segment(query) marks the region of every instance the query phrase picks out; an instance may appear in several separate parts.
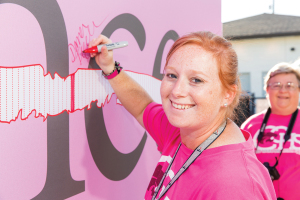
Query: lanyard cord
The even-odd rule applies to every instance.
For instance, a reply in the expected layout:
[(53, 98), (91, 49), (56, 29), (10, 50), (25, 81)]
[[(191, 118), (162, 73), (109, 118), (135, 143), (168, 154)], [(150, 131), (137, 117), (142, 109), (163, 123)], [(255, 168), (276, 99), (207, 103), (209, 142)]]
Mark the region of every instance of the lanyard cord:
[[(298, 112), (298, 107), (294, 113), (293, 113), (289, 123), (288, 128), (284, 136), (285, 141), (280, 152), (278, 159), (275, 157), (276, 158), (276, 162), (274, 166), (272, 167), (276, 167), (278, 165), (279, 159), (280, 158), (284, 148), (284, 146), (289, 139), (290, 139), (292, 130), (296, 120)], [(257, 143), (256, 150), (257, 152), (258, 145), (261, 141), (263, 138), (265, 128), (271, 113), (271, 108), (269, 107), (264, 117), (263, 122), (260, 129), (260, 132), (257, 138)]]
[[(180, 169), (172, 179), (166, 187), (161, 193), (159, 196), (158, 200), (162, 197), (173, 184), (181, 175), (181, 174), (185, 172), (190, 165), (200, 156), (202, 152), (214, 142), (221, 134), (224, 130), (226, 126), (227, 122), (226, 118), (225, 121), (219, 126), (217, 130), (206, 139), (203, 143), (198, 146), (186, 161)], [(156, 188), (154, 194), (152, 198), (152, 200), (155, 200), (156, 197), (173, 163), (181, 145), (181, 143), (180, 143), (170, 163), (161, 180), (159, 184)]]

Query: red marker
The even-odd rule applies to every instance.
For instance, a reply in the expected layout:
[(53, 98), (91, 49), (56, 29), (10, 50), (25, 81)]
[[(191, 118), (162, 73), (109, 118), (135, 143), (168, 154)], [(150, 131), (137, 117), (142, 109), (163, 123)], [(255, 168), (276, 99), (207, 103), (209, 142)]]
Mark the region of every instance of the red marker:
[(87, 49), (82, 52), (85, 53), (97, 53), (101, 52), (102, 45), (103, 46), (105, 45), (109, 51), (110, 50), (111, 50), (124, 47), (128, 46), (128, 42), (126, 41), (121, 41), (123, 42), (119, 42), (107, 44), (95, 46)]

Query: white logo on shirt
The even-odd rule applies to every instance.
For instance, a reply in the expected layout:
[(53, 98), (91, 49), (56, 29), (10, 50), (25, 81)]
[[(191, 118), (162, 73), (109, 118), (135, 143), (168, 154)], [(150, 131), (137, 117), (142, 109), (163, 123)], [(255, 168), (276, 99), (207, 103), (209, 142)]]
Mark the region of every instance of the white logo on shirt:
[[(268, 125), (265, 130), (263, 138), (260, 142), (259, 146), (257, 148), (257, 153), (262, 152), (280, 152), (280, 151), (283, 147), (284, 142), (285, 142), (284, 138), (287, 128), (286, 126), (280, 126)], [(289, 152), (296, 152), (294, 151), (300, 152), (300, 134), (295, 133), (291, 133), (291, 137), (287, 142), (287, 144), (285, 144), (284, 152), (288, 153)], [(255, 147), (257, 146), (257, 138), (259, 134), (259, 129), (255, 134), (253, 139)]]

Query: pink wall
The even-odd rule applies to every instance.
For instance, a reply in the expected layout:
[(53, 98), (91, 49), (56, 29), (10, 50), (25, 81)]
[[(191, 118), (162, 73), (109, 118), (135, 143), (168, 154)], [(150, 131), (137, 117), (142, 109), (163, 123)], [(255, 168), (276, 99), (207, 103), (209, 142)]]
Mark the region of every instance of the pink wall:
[[(156, 150), (156, 145), (149, 135), (143, 144), (142, 139), (145, 132), (121, 105), (117, 104), (115, 94), (110, 102), (100, 109), (94, 103), (90, 110), (82, 109), (49, 117), (45, 120), (33, 111), (26, 120), (19, 115), (17, 119), (8, 123), (2, 120), (0, 126), (0, 199), (68, 199), (142, 199), (160, 155)], [(206, 30), (222, 35), (221, 12), (221, 0), (151, 1), (138, 1), (134, 0), (94, 1), (89, 0), (81, 1), (49, 1), (45, 9), (40, 1), (15, 0), (11, 1), (5, 0), (0, 2), (0, 67), (4, 68), (39, 64), (44, 68), (45, 74), (56, 72), (64, 78), (80, 69), (87, 69), (90, 61), (86, 55), (80, 54), (81, 50), (86, 48), (88, 42), (103, 32), (114, 19), (118, 19), (117, 26), (121, 27), (126, 24), (135, 30), (144, 29), (145, 33), (145, 39), (137, 39), (126, 27), (115, 30), (110, 37), (114, 41), (128, 41), (130, 46), (114, 51), (115, 57), (126, 70), (153, 76), (153, 69), (158, 49), (163, 36), (170, 30), (175, 31), (179, 36), (193, 31)], [(2, 71), (0, 75), (1, 80), (0, 97), (0, 115), (11, 110), (15, 105), (5, 97), (15, 96), (6, 89), (11, 86), (18, 87), (21, 83), (15, 78), (11, 84), (6, 83), (9, 76)], [(103, 113), (105, 125), (98, 129), (93, 125), (94, 115), (94, 111)], [(169, 39), (162, 54), (163, 61), (173, 41)], [(65, 61), (54, 55), (62, 55), (65, 51), (70, 58), (60, 67)], [(137, 162), (132, 167), (122, 160), (127, 153), (129, 162)], [(48, 41), (60, 41), (64, 36), (67, 42), (54, 44)], [(106, 132), (112, 144), (103, 143)], [(117, 173), (122, 169), (116, 168), (124, 165), (128, 172)], [(94, 86), (86, 82), (81, 85), (87, 88)], [(64, 27), (55, 25), (60, 18)], [(117, 153), (113, 154), (108, 147), (114, 147)], [(135, 150), (137, 158), (128, 154)], [(140, 24), (133, 21), (125, 21), (134, 17)], [(143, 36), (142, 31), (137, 31), (136, 36)], [(137, 41), (145, 45), (140, 49)], [(53, 11), (55, 9), (61, 13), (62, 17)], [(25, 87), (26, 94), (30, 92), (30, 88)], [(67, 72), (59, 72), (64, 66)], [(122, 14), (127, 14), (122, 18), (116, 18)], [(136, 149), (141, 142), (142, 149)], [(56, 35), (59, 31), (66, 35)], [(24, 74), (36, 78), (33, 74)], [(59, 132), (68, 130), (65, 134)], [(106, 154), (107, 158), (102, 158)]]

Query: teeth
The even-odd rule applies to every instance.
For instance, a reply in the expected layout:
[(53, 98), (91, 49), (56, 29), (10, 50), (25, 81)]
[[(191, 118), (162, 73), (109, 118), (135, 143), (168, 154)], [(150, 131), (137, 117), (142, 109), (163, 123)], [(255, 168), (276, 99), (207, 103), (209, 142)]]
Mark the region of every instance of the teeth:
[(175, 107), (177, 109), (182, 109), (180, 110), (188, 109), (194, 106), (186, 105), (181, 105), (175, 104), (173, 101), (172, 103), (173, 107)]

